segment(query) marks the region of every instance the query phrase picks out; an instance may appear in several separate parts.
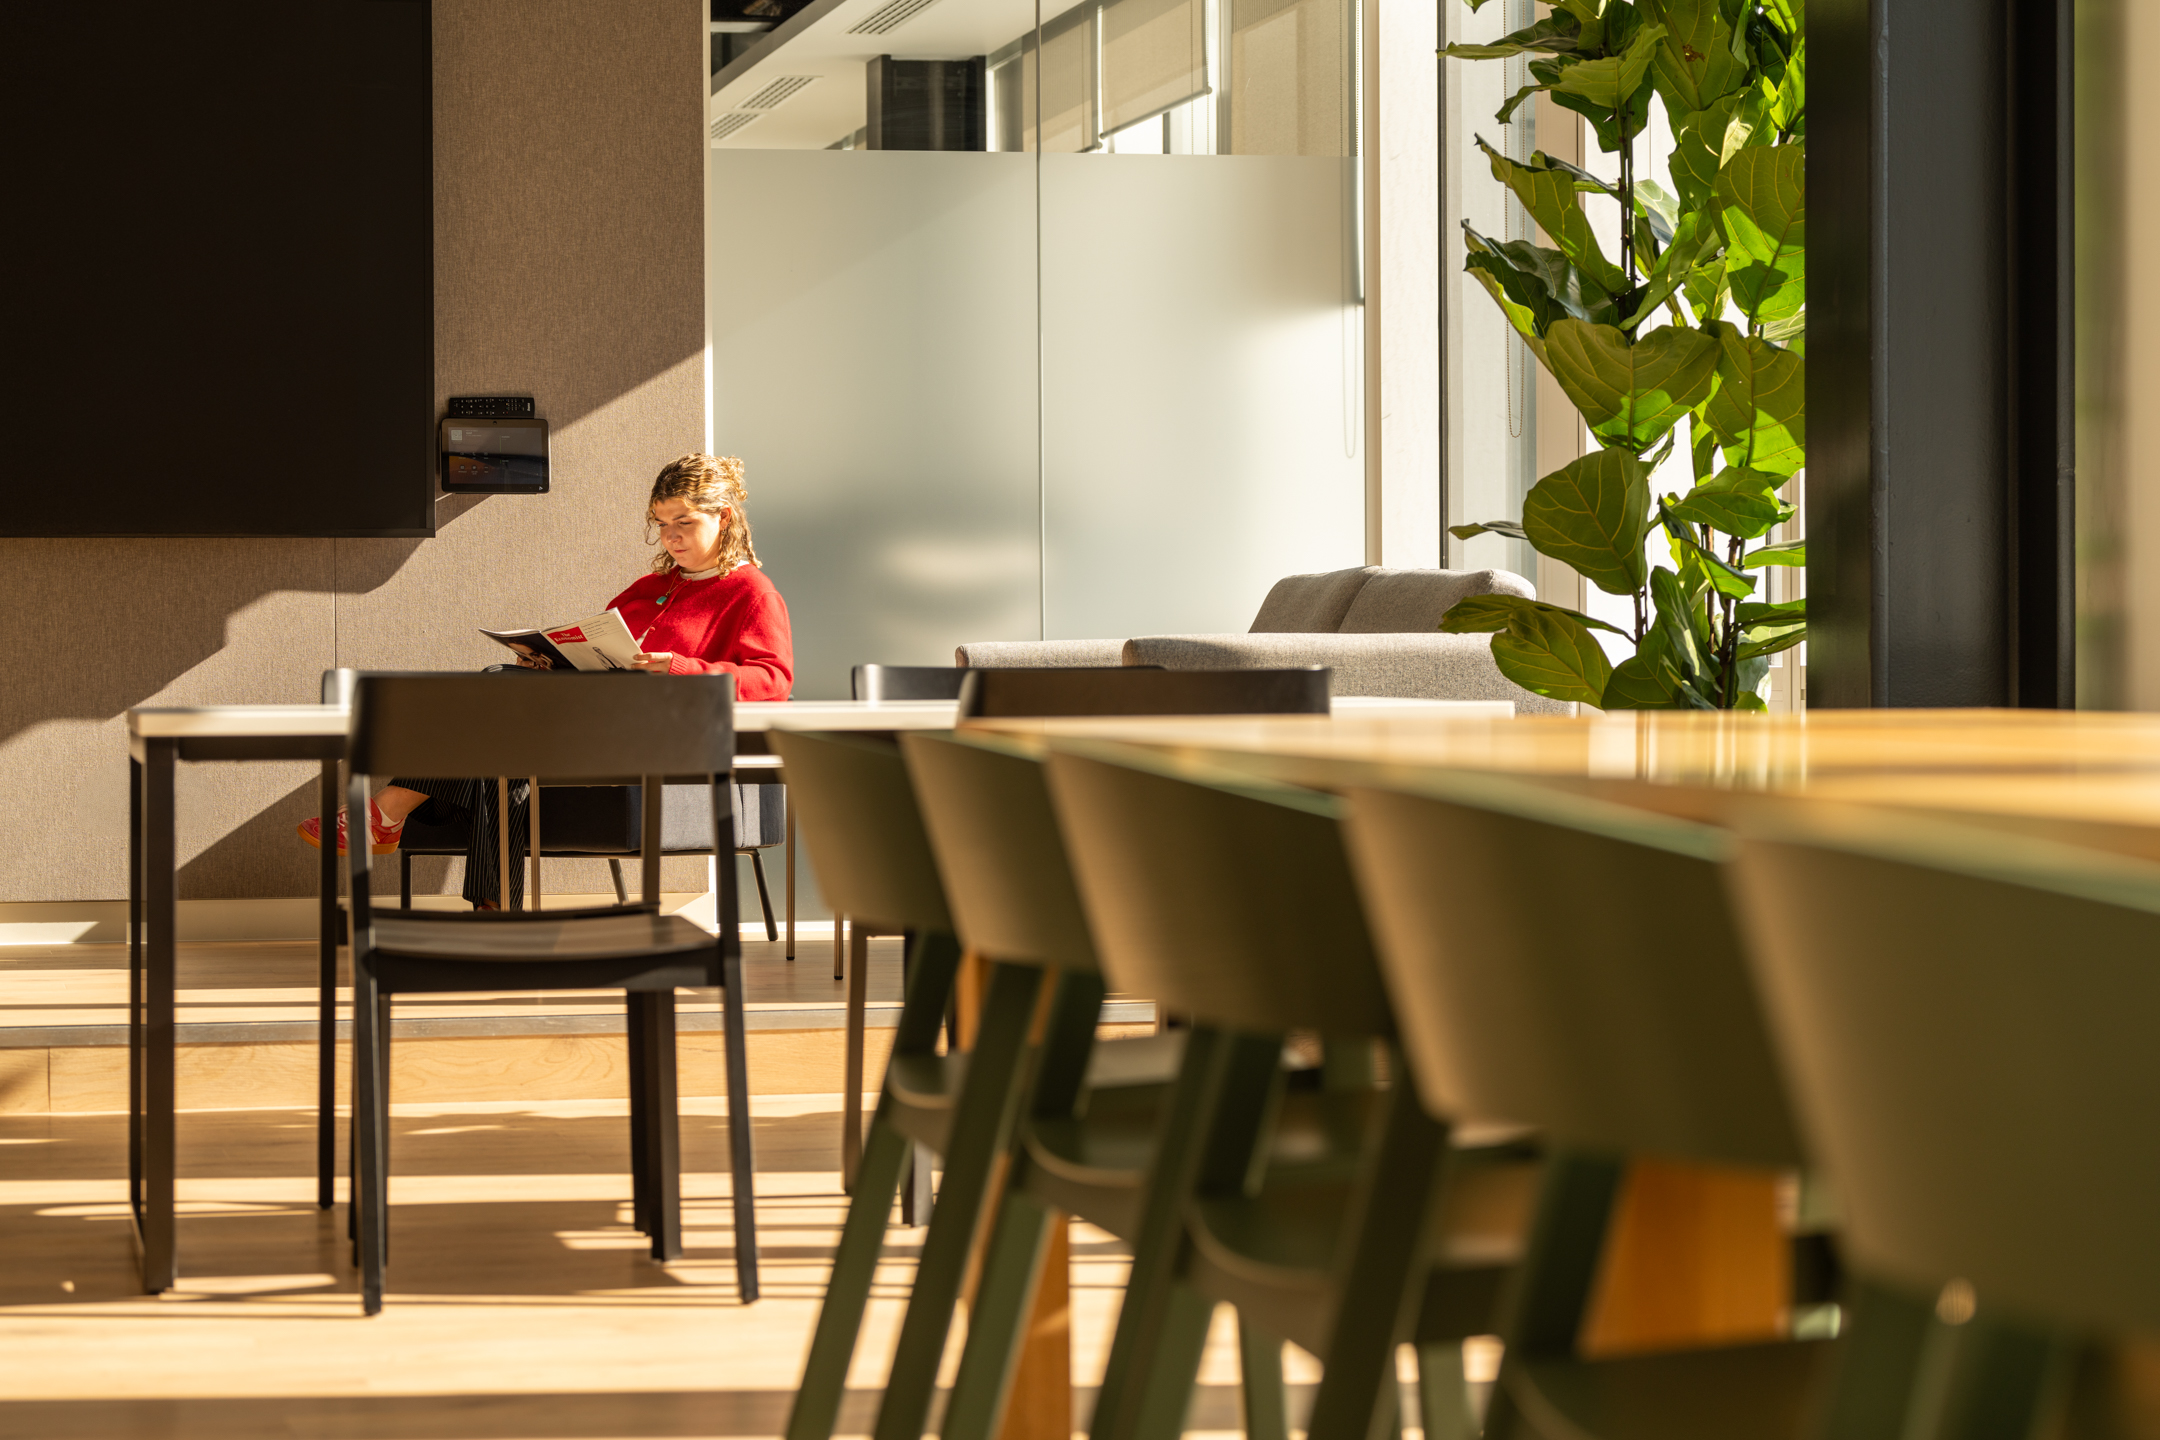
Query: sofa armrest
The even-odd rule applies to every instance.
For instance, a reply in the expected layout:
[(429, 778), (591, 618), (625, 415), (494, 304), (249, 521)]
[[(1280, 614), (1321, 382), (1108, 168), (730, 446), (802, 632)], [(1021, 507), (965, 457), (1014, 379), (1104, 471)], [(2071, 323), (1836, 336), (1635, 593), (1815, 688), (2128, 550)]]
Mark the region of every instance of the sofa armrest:
[(1067, 640), (1000, 642), (972, 642), (955, 648), (956, 666), (978, 668), (1041, 668), (1114, 667), (1120, 665), (1124, 641), (1116, 639)]
[(1123, 664), (1156, 664), (1172, 669), (1274, 668), (1317, 665), (1332, 669), (1331, 691), (1337, 695), (1466, 700), (1504, 700), (1514, 702), (1518, 714), (1575, 714), (1575, 706), (1531, 693), (1503, 676), (1492, 659), (1488, 635), (1406, 632), (1357, 634), (1263, 633), (1137, 637), (1123, 644)]

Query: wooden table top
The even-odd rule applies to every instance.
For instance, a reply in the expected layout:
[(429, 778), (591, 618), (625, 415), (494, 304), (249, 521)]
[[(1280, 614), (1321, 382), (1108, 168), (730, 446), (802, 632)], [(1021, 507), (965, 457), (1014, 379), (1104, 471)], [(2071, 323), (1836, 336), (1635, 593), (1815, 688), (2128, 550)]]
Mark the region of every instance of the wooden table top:
[(1091, 741), (1136, 745), (1195, 767), (1229, 769), (1322, 788), (1407, 777), (1434, 767), (1494, 770), (1585, 782), (1604, 788), (1785, 795), (2095, 824), (2160, 832), (2160, 714), (1971, 709), (1818, 711), (1797, 716), (1632, 711), (1584, 718), (1528, 717), (1509, 719), (1386, 716), (1011, 720), (969, 722), (1032, 747)]

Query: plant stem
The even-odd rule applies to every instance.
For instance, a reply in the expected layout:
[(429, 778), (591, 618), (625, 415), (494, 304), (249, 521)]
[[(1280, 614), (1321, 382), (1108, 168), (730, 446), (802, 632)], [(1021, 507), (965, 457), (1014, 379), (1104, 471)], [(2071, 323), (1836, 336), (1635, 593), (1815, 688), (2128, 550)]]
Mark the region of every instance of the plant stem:
[(1630, 97), (1622, 95), (1618, 109), (1617, 126), (1619, 140), (1621, 228), (1620, 246), (1623, 270), (1631, 288), (1637, 278), (1633, 238), (1634, 229), (1632, 140), (1628, 131)]

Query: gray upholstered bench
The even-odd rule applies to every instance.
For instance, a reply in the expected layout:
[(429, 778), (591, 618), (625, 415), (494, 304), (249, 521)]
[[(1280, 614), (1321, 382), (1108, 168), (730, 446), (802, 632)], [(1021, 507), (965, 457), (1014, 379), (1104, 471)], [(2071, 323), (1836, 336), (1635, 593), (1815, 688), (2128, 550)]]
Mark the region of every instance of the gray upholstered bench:
[(1142, 636), (1128, 639), (974, 642), (956, 648), (956, 664), (984, 668), (1151, 665), (1174, 669), (1262, 668), (1319, 665), (1332, 669), (1332, 692), (1338, 695), (1512, 701), (1522, 714), (1573, 714), (1574, 706), (1533, 694), (1501, 675), (1490, 654), (1490, 636), (1483, 634), (1441, 634), (1436, 627), (1447, 610), (1467, 595), (1495, 593), (1534, 597), (1534, 587), (1522, 577), (1498, 569), (1464, 572), (1363, 567), (1284, 578), (1271, 589), (1247, 633)]

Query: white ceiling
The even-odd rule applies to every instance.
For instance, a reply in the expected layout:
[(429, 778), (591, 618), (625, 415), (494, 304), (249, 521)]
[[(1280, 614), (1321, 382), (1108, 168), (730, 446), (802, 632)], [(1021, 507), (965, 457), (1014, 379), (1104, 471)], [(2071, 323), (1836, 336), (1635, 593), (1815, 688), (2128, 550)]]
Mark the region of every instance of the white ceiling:
[[(809, 24), (739, 73), (728, 73), (726, 84), (709, 98), (709, 123), (720, 123), (731, 132), (713, 143), (716, 148), (825, 148), (863, 126), (866, 119), (865, 63), (883, 53), (904, 59), (953, 59), (994, 53), (1037, 25), (1037, 0), (937, 0), (882, 34), (850, 34), (850, 30), (887, 7), (893, 0), (839, 0), (829, 8), (815, 5), (796, 19), (813, 16)], [(1072, 7), (1079, 0), (1044, 0), (1040, 14), (1045, 20)], [(807, 76), (811, 83), (784, 87), (776, 82)], [(755, 114), (755, 121), (727, 123), (728, 116)]]

